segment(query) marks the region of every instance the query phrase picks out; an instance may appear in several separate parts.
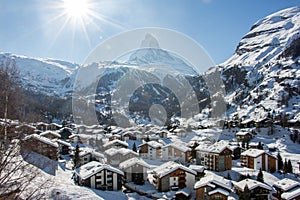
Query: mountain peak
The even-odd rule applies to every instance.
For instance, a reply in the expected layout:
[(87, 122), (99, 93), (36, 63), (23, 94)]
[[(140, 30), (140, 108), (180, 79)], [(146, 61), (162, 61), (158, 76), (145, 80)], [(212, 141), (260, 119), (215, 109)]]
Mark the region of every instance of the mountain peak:
[(141, 42), (141, 48), (160, 48), (159, 45), (158, 41), (157, 40), (152, 34), (148, 33), (145, 35), (145, 39)]

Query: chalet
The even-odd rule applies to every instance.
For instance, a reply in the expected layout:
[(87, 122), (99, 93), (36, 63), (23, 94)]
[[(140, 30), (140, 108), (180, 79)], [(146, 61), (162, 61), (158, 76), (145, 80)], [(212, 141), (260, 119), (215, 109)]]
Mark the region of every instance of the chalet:
[(260, 169), (273, 172), (277, 171), (278, 169), (277, 157), (272, 155), (268, 153), (264, 150), (256, 149), (248, 149), (241, 154), (241, 165), (246, 167), (258, 170)]
[(121, 135), (117, 134), (113, 134), (109, 133), (111, 134), (106, 134), (106, 136), (108, 136), (109, 141), (120, 140), (121, 139)]
[(69, 136), (69, 140), (73, 143), (77, 143), (75, 144), (79, 143), (83, 143), (82, 140), (82, 138), (78, 135), (80, 134), (72, 134)]
[(113, 140), (108, 142), (103, 145), (103, 148), (106, 150), (112, 148), (120, 149), (121, 148), (128, 148), (128, 144), (126, 142), (116, 139), (117, 140)]
[(55, 143), (56, 141), (59, 147), (59, 154), (64, 155), (70, 154), (72, 149), (71, 144), (62, 140), (58, 139), (54, 140), (53, 140)]
[(200, 144), (196, 149), (196, 160), (197, 164), (205, 166), (208, 170), (219, 171), (221, 171), (230, 170), (232, 166), (232, 150), (228, 147), (228, 143), (224, 141), (220, 141), (213, 144), (206, 144), (208, 143)]
[(125, 161), (119, 164), (119, 169), (120, 169), (124, 172), (125, 176), (125, 180), (128, 182), (133, 182), (136, 184), (140, 184), (138, 185), (144, 184), (144, 183), (147, 179), (147, 170), (151, 168), (150, 167), (143, 159), (139, 158), (132, 158), (130, 159)]
[(122, 139), (123, 141), (130, 140), (136, 140), (137, 139), (135, 134), (133, 134), (135, 133), (131, 131), (127, 131), (123, 133), (122, 134)]
[(104, 163), (104, 155), (100, 153), (96, 152), (93, 150), (84, 150), (83, 152), (82, 150), (79, 154), (80, 161), (80, 165), (83, 165), (92, 161), (96, 161), (102, 163)]
[(270, 199), (270, 193), (272, 190), (272, 188), (268, 185), (255, 180), (250, 179), (246, 179), (241, 181), (232, 183), (234, 184), (235, 191), (239, 196), (244, 195), (245, 198), (252, 199)]
[(273, 184), (274, 189), (275, 188), (276, 192), (277, 193), (273, 195), (278, 199), (291, 200), (299, 200), (300, 198), (300, 182), (298, 181), (296, 181), (286, 178), (283, 179), (278, 181)]
[(162, 146), (164, 146), (160, 143), (155, 141), (151, 141), (142, 144), (138, 146), (139, 148), (139, 153), (140, 157), (144, 158), (145, 159), (157, 160), (161, 159), (162, 151)]
[(113, 191), (120, 190), (122, 187), (122, 179), (124, 175), (124, 173), (118, 169), (111, 166), (94, 161), (93, 161), (83, 165), (75, 170), (74, 177), (75, 182), (79, 185), (88, 187), (96, 189), (107, 190), (115, 190)]
[(39, 122), (36, 124), (36, 128), (41, 131), (45, 131), (48, 130), (49, 124), (43, 122)]
[(41, 133), (40, 132), (40, 136), (46, 137), (47, 138), (51, 140), (56, 139), (62, 138), (60, 137), (62, 136), (58, 133), (50, 130), (46, 130), (48, 131), (45, 131)]
[(251, 140), (253, 136), (252, 135), (250, 132), (246, 131), (240, 131), (236, 133), (236, 138), (238, 142), (247, 142)]
[(187, 163), (191, 158), (191, 151), (193, 151), (184, 144), (181, 144), (171, 143), (167, 145), (162, 147), (162, 160), (165, 161), (178, 161), (182, 163)]
[(51, 123), (50, 125), (49, 123), (48, 130), (56, 131), (61, 129), (62, 127), (63, 126), (56, 123)]
[(168, 133), (170, 133), (166, 130), (161, 130), (156, 133), (160, 138), (167, 138), (168, 137)]
[(33, 151), (40, 154), (45, 156), (53, 160), (58, 160), (58, 156), (59, 146), (56, 142), (52, 141), (51, 140), (47, 138), (36, 134), (31, 134), (33, 135), (26, 136), (22, 142), (22, 149), (25, 149), (29, 151)]
[(157, 190), (161, 191), (159, 192), (164, 192), (172, 190), (176, 190), (185, 188), (189, 188), (192, 189), (195, 183), (195, 177), (197, 173), (194, 171), (180, 164), (176, 163), (172, 161), (168, 161), (170, 162), (165, 163), (158, 167), (153, 170), (153, 183)]
[(32, 126), (28, 124), (22, 124), (20, 125), (15, 127), (15, 132), (19, 134), (30, 135), (36, 133), (37, 133), (37, 131), (36, 127)]
[(247, 120), (243, 120), (240, 124), (241, 127), (246, 128), (251, 128), (255, 127), (256, 123), (253, 119), (245, 119)]
[(210, 199), (217, 199), (224, 200), (229, 199), (230, 196), (234, 196), (233, 191), (233, 186), (230, 180), (228, 180), (220, 176), (214, 174), (212, 175), (208, 175), (202, 178), (197, 182), (195, 184), (194, 188), (196, 192), (196, 198), (197, 200)]
[(185, 188), (181, 190), (180, 190), (175, 193), (175, 199), (178, 200), (176, 199), (181, 200), (190, 200), (192, 195), (192, 191), (190, 189), (186, 188)]
[(200, 165), (191, 165), (188, 167), (197, 173), (196, 178), (196, 180), (200, 180), (200, 178), (204, 177), (205, 174), (204, 169), (205, 171), (205, 167)]
[(138, 157), (138, 153), (135, 152), (129, 149), (122, 148), (118, 149), (114, 148), (112, 148), (105, 151), (105, 154), (107, 158), (107, 163), (108, 163), (113, 166), (119, 166), (120, 163), (132, 158), (137, 157)]
[(174, 134), (180, 137), (185, 137), (187, 134), (186, 130), (185, 130), (181, 128), (178, 128), (173, 131), (173, 133), (176, 133)]

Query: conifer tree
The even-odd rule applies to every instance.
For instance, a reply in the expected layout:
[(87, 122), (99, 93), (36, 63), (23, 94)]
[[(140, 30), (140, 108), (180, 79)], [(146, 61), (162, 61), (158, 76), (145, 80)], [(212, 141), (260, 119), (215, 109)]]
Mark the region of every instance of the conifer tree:
[(264, 183), (264, 179), (262, 170), (260, 167), (260, 170), (257, 176), (257, 181)]
[(281, 156), (279, 152), (278, 152), (277, 156), (278, 162), (278, 170), (283, 170), (283, 161)]

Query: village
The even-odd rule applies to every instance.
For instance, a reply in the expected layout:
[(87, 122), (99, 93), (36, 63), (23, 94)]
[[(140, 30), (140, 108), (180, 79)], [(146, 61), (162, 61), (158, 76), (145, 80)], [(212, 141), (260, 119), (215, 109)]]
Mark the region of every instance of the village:
[[(299, 133), (292, 128), (286, 129), (278, 125), (272, 126), (274, 133), (270, 136), (270, 127), (266, 126), (257, 127), (253, 122), (242, 123), (242, 128), (232, 122), (230, 127), (223, 128), (213, 127), (205, 127), (196, 123), (188, 123), (171, 128), (161, 127), (149, 124), (126, 128), (114, 126), (94, 125), (90, 126), (71, 123), (58, 124), (41, 122), (29, 124), (10, 121), (7, 129), (10, 134), (8, 139), (22, 138), (20, 143), (23, 151), (32, 151), (64, 165), (66, 170), (70, 171), (70, 177), (75, 185), (103, 191), (111, 191), (122, 192), (126, 194), (134, 193), (151, 199), (268, 199), (279, 199), (288, 200), (300, 198), (300, 183), (299, 178), (300, 170), (299, 153), (288, 154), (282, 150), (283, 144), (296, 149), (300, 146), (292, 139)], [(1, 125), (5, 125), (2, 120)]]

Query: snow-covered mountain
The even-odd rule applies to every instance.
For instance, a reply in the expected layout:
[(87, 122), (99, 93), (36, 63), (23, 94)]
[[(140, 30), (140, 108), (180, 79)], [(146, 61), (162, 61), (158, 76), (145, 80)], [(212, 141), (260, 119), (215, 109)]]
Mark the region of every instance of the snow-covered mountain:
[(246, 34), (239, 43), (233, 56), (224, 63), (219, 66), (226, 87), (227, 95), (226, 99), (229, 105), (229, 113), (237, 114), (241, 118), (248, 118), (256, 120), (267, 117), (269, 113), (274, 116), (280, 115), (292, 119), (299, 113), (300, 107), (300, 63), (300, 7), (292, 7), (270, 15), (255, 23), (252, 27), (249, 33)]
[[(103, 119), (111, 116), (110, 109), (111, 101), (115, 94), (129, 91), (130, 97), (123, 95), (124, 101), (131, 110), (129, 114), (138, 118), (142, 121), (149, 116), (149, 106), (156, 104), (163, 104), (169, 117), (179, 111), (178, 105), (189, 101), (189, 96), (182, 101), (176, 99), (168, 87), (158, 85), (166, 80), (173, 81), (178, 86), (178, 90), (184, 91), (184, 80), (188, 80), (196, 96), (201, 111), (212, 102), (205, 81), (205, 77), (197, 75), (191, 66), (177, 56), (160, 48), (158, 43), (152, 35), (147, 35), (141, 45), (142, 48), (130, 54), (125, 61), (103, 62), (82, 66), (58, 60), (33, 58), (4, 53), (0, 53), (0, 62), (6, 62), (15, 63), (20, 72), (21, 82), (27, 90), (55, 96), (67, 96), (72, 92), (75, 80), (78, 79), (78, 73), (82, 73), (87, 80), (79, 84), (81, 90), (87, 90), (92, 85), (97, 88), (96, 101), (96, 107)], [(229, 115), (238, 115), (240, 119), (252, 119), (256, 121), (271, 115), (276, 116), (280, 115), (290, 119), (299, 119), (300, 99), (300, 7), (293, 7), (274, 13), (255, 23), (247, 34), (240, 41), (233, 56), (216, 68), (222, 76), (225, 85), (227, 106)], [(141, 86), (134, 92), (129, 88), (120, 87), (128, 75)], [(98, 75), (98, 82), (93, 82), (93, 77)], [(102, 72), (93, 74), (96, 69)], [(173, 76), (168, 76), (169, 71)]]
[(25, 89), (32, 92), (45, 94), (45, 95), (62, 97), (68, 95), (72, 92), (74, 79), (77, 71), (80, 65), (59, 60), (49, 59), (34, 58), (25, 56), (16, 55), (8, 53), (0, 53), (0, 63), (6, 65), (15, 65), (19, 72), (20, 80)]

